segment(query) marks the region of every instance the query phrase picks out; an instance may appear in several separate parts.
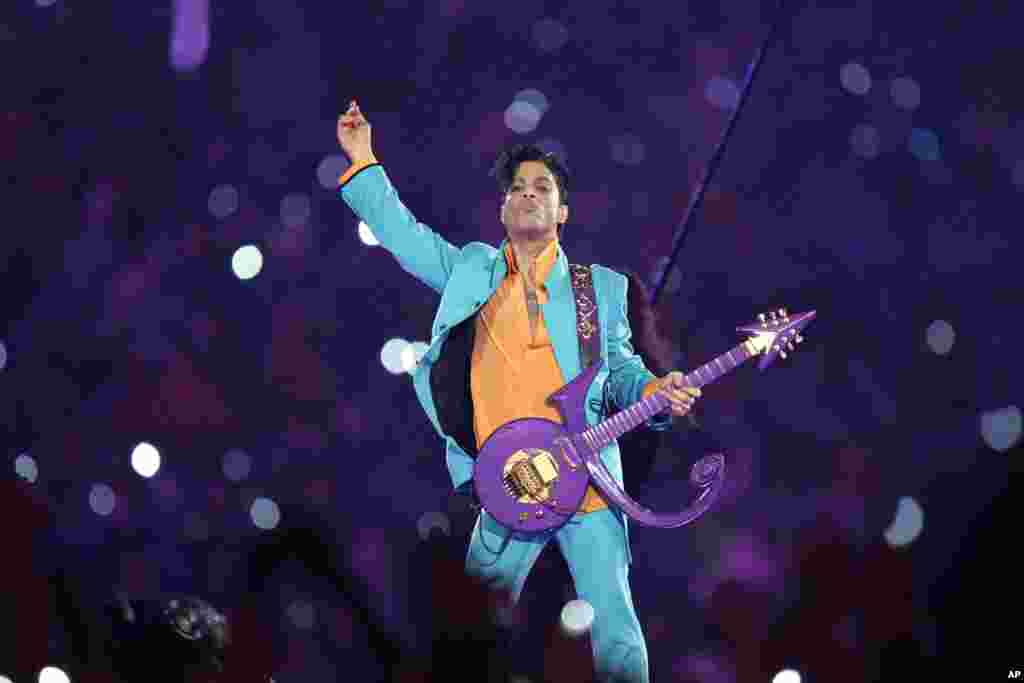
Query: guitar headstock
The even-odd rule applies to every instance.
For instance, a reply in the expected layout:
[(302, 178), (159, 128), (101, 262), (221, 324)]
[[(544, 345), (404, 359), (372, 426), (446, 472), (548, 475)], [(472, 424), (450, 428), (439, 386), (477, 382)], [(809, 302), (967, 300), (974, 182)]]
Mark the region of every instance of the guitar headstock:
[(751, 337), (747, 340), (756, 353), (762, 356), (757, 367), (762, 370), (772, 363), (777, 356), (787, 358), (787, 351), (791, 352), (795, 350), (795, 346), (803, 341), (802, 330), (815, 316), (816, 312), (812, 311), (790, 316), (784, 307), (776, 310), (759, 314), (758, 321), (737, 328), (738, 331), (750, 333)]

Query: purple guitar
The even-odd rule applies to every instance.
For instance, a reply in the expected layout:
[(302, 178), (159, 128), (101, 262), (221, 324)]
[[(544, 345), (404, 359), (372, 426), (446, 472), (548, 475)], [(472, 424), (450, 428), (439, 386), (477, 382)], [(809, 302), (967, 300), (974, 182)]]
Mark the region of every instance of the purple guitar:
[[(577, 377), (550, 396), (563, 417), (564, 424), (541, 418), (522, 418), (505, 423), (486, 440), (475, 459), (473, 480), (481, 506), (502, 525), (519, 532), (537, 532), (559, 528), (575, 514), (583, 499), (588, 483), (592, 481), (617, 508), (642, 525), (664, 528), (684, 526), (699, 518), (716, 501), (724, 482), (724, 456), (717, 453), (701, 458), (691, 469), (690, 481), (700, 492), (688, 508), (676, 513), (656, 513), (639, 505), (622, 490), (599, 457), (601, 448), (669, 407), (668, 400), (656, 393), (591, 427), (585, 421), (584, 401), (587, 391), (605, 361), (598, 359)], [(812, 311), (789, 317), (784, 309), (759, 316), (760, 321), (736, 328), (751, 335), (748, 339), (685, 376), (690, 385), (698, 387), (709, 384), (754, 356), (763, 355), (757, 367), (762, 370), (804, 339), (799, 334), (816, 314)]]

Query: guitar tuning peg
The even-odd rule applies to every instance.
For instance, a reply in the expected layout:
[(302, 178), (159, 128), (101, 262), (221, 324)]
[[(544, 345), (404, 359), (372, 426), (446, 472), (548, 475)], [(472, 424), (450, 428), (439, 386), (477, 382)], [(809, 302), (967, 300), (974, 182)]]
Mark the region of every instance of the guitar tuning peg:
[(780, 308), (778, 311), (779, 315), (783, 318), (787, 318), (788, 316), (785, 308)]
[(787, 354), (785, 350), (779, 350), (779, 356), (783, 359), (787, 358)]
[(792, 341), (786, 344), (787, 348), (791, 351), (795, 351), (794, 344)]
[(804, 339), (801, 335), (797, 334), (795, 338), (795, 341), (798, 343), (802, 342)]
[(769, 316), (770, 320), (774, 323), (776, 320), (776, 312), (772, 310), (769, 314)]
[(766, 316), (764, 313), (760, 313), (759, 315), (758, 313), (758, 319), (763, 325), (766, 321)]

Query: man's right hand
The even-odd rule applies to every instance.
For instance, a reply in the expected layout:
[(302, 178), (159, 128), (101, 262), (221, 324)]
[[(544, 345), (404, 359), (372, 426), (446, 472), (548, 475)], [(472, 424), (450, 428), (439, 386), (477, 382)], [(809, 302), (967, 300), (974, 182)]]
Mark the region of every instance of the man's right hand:
[(373, 158), (371, 139), (371, 127), (359, 109), (358, 105), (354, 100), (347, 111), (339, 118), (337, 128), (337, 136), (341, 147), (353, 164)]

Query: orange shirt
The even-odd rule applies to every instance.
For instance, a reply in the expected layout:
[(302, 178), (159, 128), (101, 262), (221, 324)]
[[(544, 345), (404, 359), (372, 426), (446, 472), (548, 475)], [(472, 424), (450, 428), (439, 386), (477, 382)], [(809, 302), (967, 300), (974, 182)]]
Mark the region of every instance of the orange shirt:
[[(528, 315), (524, 279), (527, 275), (518, 266), (512, 246), (507, 244), (504, 253), (508, 267), (508, 274), (476, 318), (476, 332), (471, 364), (471, 391), (474, 408), (474, 426), (478, 449), (498, 427), (511, 420), (526, 417), (544, 418), (560, 423), (564, 422), (557, 409), (545, 402), (547, 397), (565, 385), (542, 315), (538, 314), (532, 336)], [(543, 283), (558, 258), (558, 240), (553, 240), (534, 260), (533, 277), (538, 305), (548, 302), (548, 295)], [(590, 484), (579, 511), (584, 513), (608, 507), (600, 493)]]

